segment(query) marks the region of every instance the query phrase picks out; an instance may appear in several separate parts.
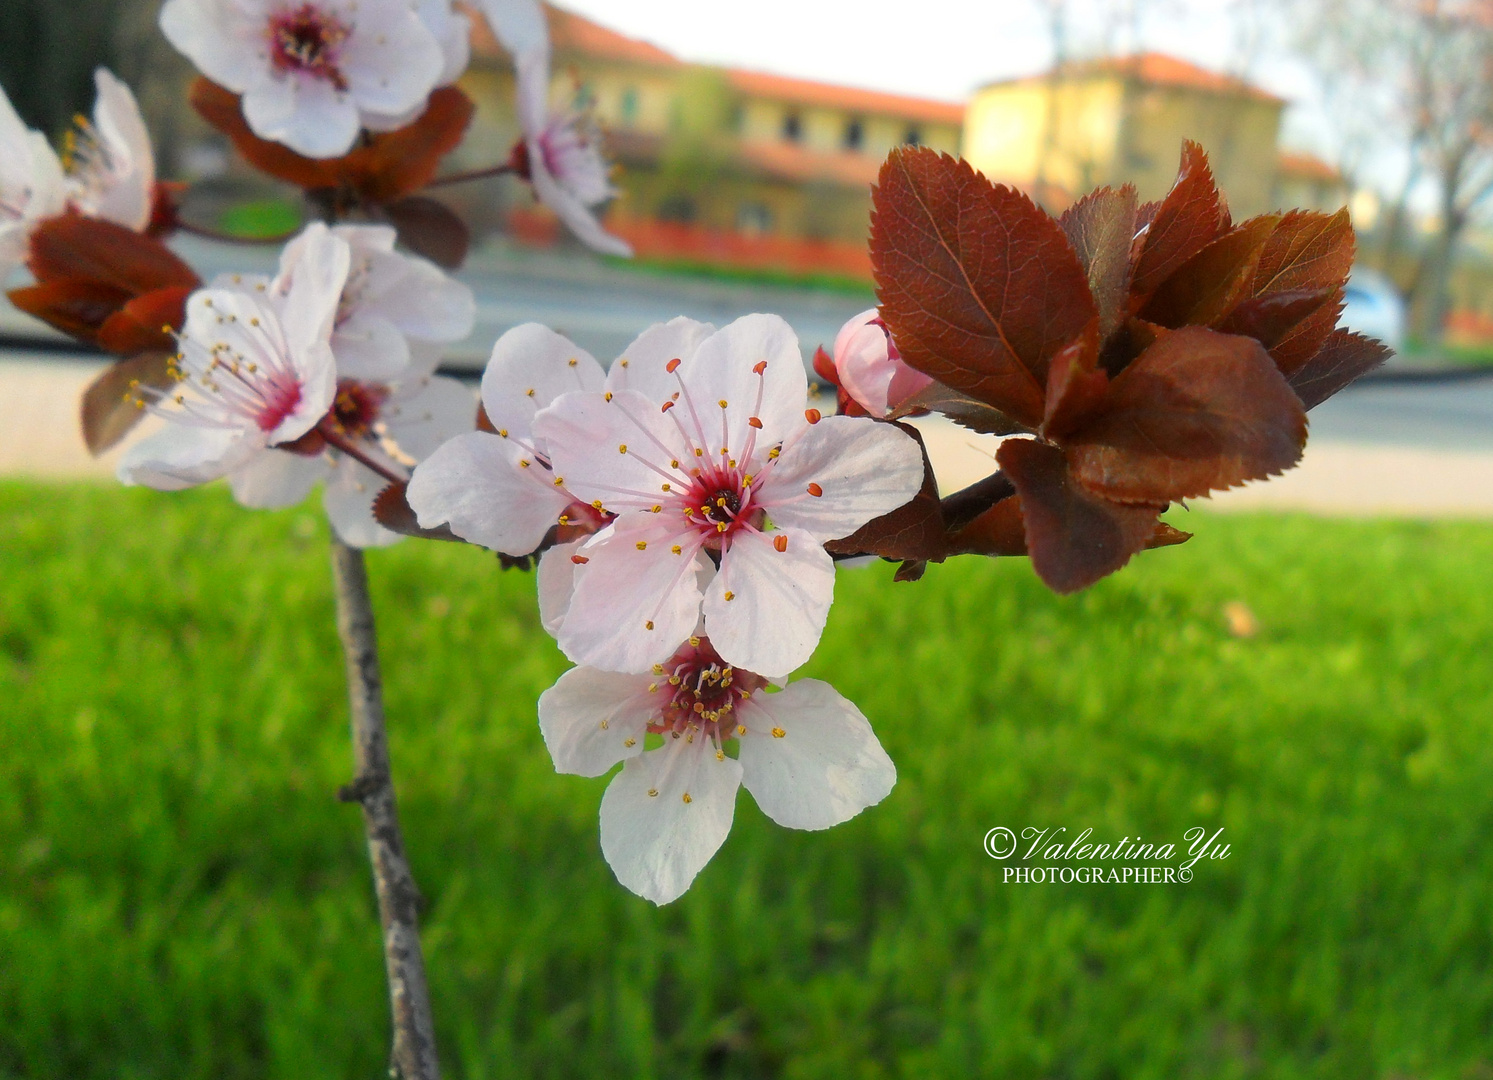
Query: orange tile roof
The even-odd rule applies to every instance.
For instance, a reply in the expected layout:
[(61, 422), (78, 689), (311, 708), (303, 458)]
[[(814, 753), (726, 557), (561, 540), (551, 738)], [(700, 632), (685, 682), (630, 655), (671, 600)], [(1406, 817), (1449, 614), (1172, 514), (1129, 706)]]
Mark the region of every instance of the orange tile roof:
[[(567, 54), (579, 54), (589, 57), (652, 65), (676, 67), (682, 63), (676, 56), (648, 42), (626, 36), (576, 14), (546, 3), (544, 7), (554, 52), (563, 58)], [(473, 54), (489, 58), (506, 56), (506, 52), (497, 41), (485, 20), (479, 16), (474, 16), (472, 38)]]
[(1281, 151), (1279, 158), (1279, 172), (1288, 177), (1339, 183), (1343, 183), (1345, 179), (1341, 171), (1327, 162), (1309, 153), (1290, 151)]
[[(1237, 77), (1209, 70), (1179, 57), (1153, 52), (1147, 52), (1128, 56), (1069, 62), (1061, 69), (1067, 77), (1112, 74), (1127, 75), (1149, 85), (1176, 87), (1249, 97), (1257, 100), (1284, 104), (1284, 99)], [(993, 86), (1045, 81), (1053, 73), (1048, 72), (1037, 75), (997, 81), (986, 85)]]
[(807, 105), (819, 105), (855, 112), (889, 114), (921, 121), (962, 125), (965, 108), (960, 104), (893, 94), (739, 69), (728, 69), (727, 74), (731, 83), (738, 91), (751, 96)]
[[(826, 106), (856, 112), (897, 116), (918, 121), (962, 125), (964, 105), (848, 87), (740, 69), (724, 69), (732, 86), (744, 94), (797, 104)], [(684, 62), (665, 50), (647, 42), (626, 36), (583, 17), (545, 2), (545, 9), (554, 50), (563, 60), (566, 54), (658, 66), (678, 67)], [(490, 58), (507, 55), (483, 19), (474, 16), (472, 39), (474, 55)]]

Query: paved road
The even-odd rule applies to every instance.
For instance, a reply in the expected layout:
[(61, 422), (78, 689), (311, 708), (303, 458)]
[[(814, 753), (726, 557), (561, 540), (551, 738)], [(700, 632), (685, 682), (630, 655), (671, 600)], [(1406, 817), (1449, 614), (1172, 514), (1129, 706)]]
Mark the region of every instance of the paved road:
[[(494, 341), (506, 330), (525, 321), (540, 321), (565, 334), (607, 364), (647, 325), (683, 314), (720, 325), (753, 311), (781, 314), (797, 330), (806, 364), (819, 344), (830, 346), (838, 329), (849, 318), (875, 303), (871, 292), (834, 291), (704, 280), (610, 265), (595, 259), (499, 249), (476, 254), (461, 275), (478, 296), (478, 323), (471, 338), (447, 351), (449, 365), (478, 372), (485, 364)], [(224, 271), (272, 272), (277, 255), (274, 249), (212, 243), (182, 237), (172, 244), (207, 280)], [(0, 333), (46, 335), (51, 331), (21, 315), (0, 299)]]

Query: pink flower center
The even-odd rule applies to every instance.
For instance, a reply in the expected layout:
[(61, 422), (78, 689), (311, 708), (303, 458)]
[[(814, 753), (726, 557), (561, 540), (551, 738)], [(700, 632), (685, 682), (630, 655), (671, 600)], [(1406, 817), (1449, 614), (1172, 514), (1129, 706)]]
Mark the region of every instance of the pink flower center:
[(261, 431), (270, 432), (276, 430), (296, 409), (302, 398), (302, 389), (298, 379), (283, 377), (275, 377), (263, 380), (256, 388), (260, 396), (260, 403), (255, 420)]
[(388, 389), (383, 385), (344, 379), (339, 381), (336, 395), (328, 418), (349, 438), (364, 438), (370, 435), (380, 416), (383, 405), (389, 395)]
[(717, 742), (737, 736), (737, 707), (765, 684), (766, 680), (753, 673), (734, 668), (724, 662), (707, 638), (696, 637), (680, 648), (669, 661), (653, 668), (658, 680), (649, 686), (658, 711), (647, 727), (650, 733), (680, 736), (696, 731)]
[(730, 538), (743, 529), (755, 530), (761, 525), (764, 515), (762, 508), (754, 504), (754, 489), (757, 479), (747, 475), (736, 465), (717, 465), (694, 470), (691, 485), (676, 497), (687, 525), (701, 536), (704, 548), (718, 551), (729, 546)]
[(278, 71), (299, 73), (326, 80), (339, 90), (347, 90), (347, 82), (338, 65), (339, 51), (352, 30), (334, 15), (310, 3), (304, 3), (300, 7), (280, 12), (271, 18), (267, 32), (273, 65)]

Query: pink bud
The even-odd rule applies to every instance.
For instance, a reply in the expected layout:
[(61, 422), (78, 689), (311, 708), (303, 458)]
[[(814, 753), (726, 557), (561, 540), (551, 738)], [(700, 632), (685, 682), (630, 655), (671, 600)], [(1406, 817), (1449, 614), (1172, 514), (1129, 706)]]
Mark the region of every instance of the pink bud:
[(833, 358), (839, 387), (872, 416), (886, 416), (934, 381), (904, 363), (877, 309), (872, 308), (854, 317), (843, 326), (836, 338)]

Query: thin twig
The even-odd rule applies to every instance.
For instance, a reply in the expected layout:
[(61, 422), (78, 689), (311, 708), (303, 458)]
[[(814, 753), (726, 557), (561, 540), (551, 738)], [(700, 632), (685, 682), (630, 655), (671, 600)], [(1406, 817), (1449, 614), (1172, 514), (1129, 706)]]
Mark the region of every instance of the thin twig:
[(361, 803), (381, 920), (393, 1026), (391, 1076), (401, 1080), (438, 1080), (439, 1068), (428, 988), (418, 929), (419, 896), (404, 851), (390, 769), (374, 620), (362, 551), (333, 540), (332, 553), (339, 633), (346, 659), (356, 773), (353, 781), (338, 794), (343, 800)]
[(426, 185), (426, 189), (441, 187), (466, 182), (513, 174), (517, 171), (511, 161), (501, 165), (440, 177)]
[(326, 441), (331, 446), (357, 461), (384, 479), (393, 483), (407, 483), (410, 478), (408, 474), (402, 474), (391, 467), (388, 463), (380, 461), (352, 439), (346, 438), (341, 432), (334, 419), (323, 420), (317, 430)]

